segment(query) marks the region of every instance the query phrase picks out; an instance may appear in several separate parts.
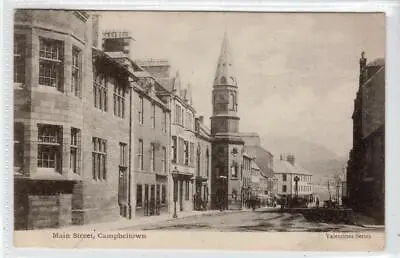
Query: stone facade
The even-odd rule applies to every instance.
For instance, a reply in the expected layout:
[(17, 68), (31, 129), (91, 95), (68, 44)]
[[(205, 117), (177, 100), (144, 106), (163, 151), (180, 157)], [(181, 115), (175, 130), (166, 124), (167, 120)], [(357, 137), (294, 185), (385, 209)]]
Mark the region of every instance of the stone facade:
[[(102, 37), (107, 40), (104, 51), (98, 49), (98, 16), (85, 12), (72, 11), (18, 10), (15, 14), (14, 69), (14, 158), (15, 229), (65, 226), (69, 224), (82, 224), (115, 220), (121, 216), (131, 218), (137, 215), (154, 215), (168, 211), (169, 193), (168, 189), (170, 136), (170, 113), (168, 100), (158, 95), (166, 91), (155, 79), (127, 57), (129, 50), (129, 38), (125, 33)], [(142, 204), (138, 195), (138, 185), (143, 185)], [(139, 138), (143, 144), (142, 154), (138, 154)], [(48, 214), (48, 220), (43, 219), (44, 214)]]
[(363, 52), (360, 60), (360, 74), (359, 89), (354, 103), (353, 122), (353, 146), (350, 152), (347, 170), (347, 204), (357, 211), (360, 211), (372, 216), (380, 222), (384, 222), (384, 208), (385, 200), (384, 196), (385, 166), (385, 127), (384, 123), (385, 115), (385, 65), (383, 59), (378, 59), (368, 64)]
[(195, 193), (194, 198), (194, 210), (205, 210), (211, 208), (210, 196), (211, 182), (211, 161), (212, 139), (210, 134), (210, 130), (204, 125), (203, 121), (203, 117), (198, 117), (200, 118), (196, 118), (195, 128), (196, 136), (196, 167), (194, 185), (195, 189), (194, 190)]

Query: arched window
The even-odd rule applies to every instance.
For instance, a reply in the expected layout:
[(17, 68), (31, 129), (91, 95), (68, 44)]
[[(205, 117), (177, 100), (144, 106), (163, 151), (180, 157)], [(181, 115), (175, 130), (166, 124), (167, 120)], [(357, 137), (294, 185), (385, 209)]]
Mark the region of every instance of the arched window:
[(201, 148), (199, 143), (197, 150), (197, 175), (200, 176), (201, 172)]
[(222, 84), (226, 84), (226, 77), (222, 76), (220, 80), (221, 85)]
[(238, 175), (238, 166), (237, 164), (233, 164), (231, 167), (231, 178), (233, 179), (237, 179)]
[(229, 102), (230, 107), (229, 109), (233, 111), (237, 110), (236, 109), (236, 98), (234, 93), (230, 93), (230, 97)]

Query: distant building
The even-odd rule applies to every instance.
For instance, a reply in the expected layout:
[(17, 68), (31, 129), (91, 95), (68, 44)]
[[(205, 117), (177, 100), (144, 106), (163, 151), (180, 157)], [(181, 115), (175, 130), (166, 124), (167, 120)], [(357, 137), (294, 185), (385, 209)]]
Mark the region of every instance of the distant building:
[(353, 146), (350, 152), (347, 170), (347, 181), (348, 203), (353, 209), (370, 215), (382, 222), (384, 221), (385, 193), (385, 61), (381, 58), (375, 60), (367, 64), (367, 60), (363, 52), (360, 61), (360, 71), (359, 88), (354, 102), (353, 123)]
[(272, 196), (276, 194), (276, 178), (274, 178), (273, 163), (273, 154), (261, 146), (261, 142), (260, 137), (257, 133), (241, 133), (241, 136), (245, 143), (244, 149), (247, 154), (254, 158), (254, 161), (259, 168), (262, 177), (263, 185), (263, 194), (268, 194)]
[(313, 193), (312, 174), (306, 170), (296, 163), (294, 155), (281, 155), (280, 158), (274, 161), (274, 173), (277, 180), (277, 192), (278, 196), (282, 197), (287, 196), (294, 197), (296, 194), (296, 178), (297, 180), (297, 193), (299, 197), (310, 198)]

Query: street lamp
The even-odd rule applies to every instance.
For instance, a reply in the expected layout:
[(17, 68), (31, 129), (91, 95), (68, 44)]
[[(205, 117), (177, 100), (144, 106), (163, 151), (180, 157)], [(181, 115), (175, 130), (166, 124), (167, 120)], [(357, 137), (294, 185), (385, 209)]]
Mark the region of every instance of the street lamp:
[(177, 200), (177, 179), (178, 175), (176, 173), (172, 173), (173, 183), (173, 193), (174, 209), (173, 218), (178, 218), (177, 213), (177, 206), (176, 208)]
[(298, 195), (298, 182), (300, 179), (297, 175), (294, 177), (295, 185), (295, 196), (297, 199)]

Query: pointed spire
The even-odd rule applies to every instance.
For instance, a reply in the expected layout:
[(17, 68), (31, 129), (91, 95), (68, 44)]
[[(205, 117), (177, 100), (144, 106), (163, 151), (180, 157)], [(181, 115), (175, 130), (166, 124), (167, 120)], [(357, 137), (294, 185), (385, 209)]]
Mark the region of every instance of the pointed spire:
[(188, 102), (191, 106), (193, 104), (192, 101), (192, 94), (191, 85), (192, 84), (188, 83), (186, 91), (185, 100), (186, 98)]
[(225, 29), (223, 41), (217, 67), (214, 82), (214, 86), (217, 85), (228, 85), (237, 86), (235, 73), (234, 72), (233, 64), (232, 55), (228, 38), (228, 34), (226, 29)]
[(179, 72), (179, 70), (177, 70), (174, 79), (173, 83), (172, 92), (179, 96), (180, 96), (181, 92), (181, 82)]

